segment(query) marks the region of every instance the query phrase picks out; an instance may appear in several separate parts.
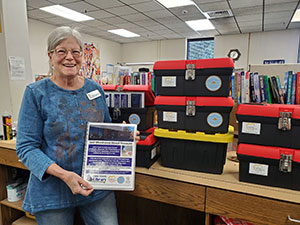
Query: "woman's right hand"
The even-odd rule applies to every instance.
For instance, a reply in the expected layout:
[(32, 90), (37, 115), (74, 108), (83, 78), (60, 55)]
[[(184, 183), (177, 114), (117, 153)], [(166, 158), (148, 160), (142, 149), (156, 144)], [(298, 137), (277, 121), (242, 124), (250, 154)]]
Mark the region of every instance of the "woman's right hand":
[(73, 172), (69, 171), (66, 171), (66, 172), (62, 179), (68, 186), (74, 195), (75, 194), (80, 194), (84, 196), (87, 196), (94, 191), (93, 187), (81, 177), (77, 174)]
[(65, 182), (72, 192), (74, 194), (80, 194), (84, 196), (87, 196), (94, 191), (93, 187), (81, 177), (77, 174), (71, 171), (64, 170), (64, 169), (57, 165), (58, 164), (53, 163), (47, 168), (46, 172), (47, 174), (55, 176), (59, 178)]

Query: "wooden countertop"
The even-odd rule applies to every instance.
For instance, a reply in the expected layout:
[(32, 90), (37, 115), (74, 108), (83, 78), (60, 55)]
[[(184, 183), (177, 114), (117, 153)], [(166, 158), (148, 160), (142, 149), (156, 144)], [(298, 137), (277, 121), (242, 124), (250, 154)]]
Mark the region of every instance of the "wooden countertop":
[[(238, 162), (235, 162), (227, 159), (224, 168), (222, 175), (215, 174), (196, 172), (169, 168), (161, 166), (160, 160), (154, 163), (149, 169), (140, 167), (136, 167), (136, 173), (148, 175), (179, 181), (211, 187), (217, 188), (243, 193), (270, 198), (272, 199), (285, 201), (300, 204), (300, 191), (296, 191), (282, 188), (271, 187), (262, 185), (258, 185), (244, 182), (239, 182), (239, 174), (238, 172), (239, 166)], [(0, 148), (15, 149), (16, 140), (11, 140), (9, 141), (0, 141)], [(231, 151), (227, 153), (227, 158), (235, 155), (235, 151)]]

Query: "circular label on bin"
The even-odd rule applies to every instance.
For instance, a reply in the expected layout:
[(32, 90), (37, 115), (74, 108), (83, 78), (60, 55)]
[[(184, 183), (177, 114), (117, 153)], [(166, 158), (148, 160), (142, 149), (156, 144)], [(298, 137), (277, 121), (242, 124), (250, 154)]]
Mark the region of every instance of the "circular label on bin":
[(129, 117), (129, 122), (130, 124), (134, 124), (139, 125), (141, 121), (140, 116), (137, 114), (131, 114)]
[(221, 114), (216, 112), (212, 112), (214, 113), (210, 113), (207, 117), (207, 121), (208, 125), (215, 128), (221, 126), (223, 122), (223, 118)]
[(205, 84), (206, 88), (210, 91), (216, 91), (220, 89), (222, 85), (222, 81), (220, 77), (216, 75), (211, 75), (213, 76), (210, 76), (206, 79)]

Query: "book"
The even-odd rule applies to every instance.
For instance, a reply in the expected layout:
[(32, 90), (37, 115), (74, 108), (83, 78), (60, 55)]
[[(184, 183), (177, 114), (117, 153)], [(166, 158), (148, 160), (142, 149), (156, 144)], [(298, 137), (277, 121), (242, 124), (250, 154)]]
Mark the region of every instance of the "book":
[(266, 94), (264, 82), (264, 75), (260, 75), (258, 76), (259, 78), (259, 83), (261, 98), (261, 102), (267, 102), (266, 98)]
[(264, 75), (264, 82), (266, 97), (266, 102), (268, 103), (272, 103), (272, 99), (270, 89), (269, 80), (267, 75)]
[(292, 87), (291, 100), (291, 104), (295, 104), (296, 100), (295, 102), (296, 92), (296, 74), (293, 74), (292, 77)]
[(289, 71), (288, 74), (287, 83), (286, 98), (286, 104), (291, 104), (292, 87), (292, 82), (293, 76), (292, 71)]
[(271, 80), (273, 85), (274, 93), (274, 103), (281, 103), (280, 98), (279, 91), (276, 78), (275, 76), (271, 76)]
[(300, 104), (300, 72), (297, 72), (296, 75), (296, 103), (294, 104)]
[(254, 90), (254, 73), (250, 73), (249, 78), (249, 85), (250, 97), (250, 101), (252, 102), (256, 102), (256, 98)]
[(91, 184), (94, 189), (109, 190), (134, 190), (135, 182), (135, 170), (136, 148), (136, 142), (135, 140), (137, 128), (137, 124), (98, 123), (88, 122), (86, 135), (82, 169), (82, 178)]
[(259, 84), (259, 77), (258, 73), (254, 73), (254, 92), (256, 101), (254, 102), (260, 103), (261, 101), (260, 87)]

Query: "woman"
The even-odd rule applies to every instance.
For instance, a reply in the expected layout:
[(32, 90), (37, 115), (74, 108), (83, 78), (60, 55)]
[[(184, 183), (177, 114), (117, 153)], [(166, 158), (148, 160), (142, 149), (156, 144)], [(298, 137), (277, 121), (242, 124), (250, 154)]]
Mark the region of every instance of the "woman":
[[(39, 225), (64, 225), (73, 224), (74, 210), (78, 208), (82, 217), (86, 224), (104, 225), (118, 225), (114, 191), (94, 191), (90, 184), (80, 177), (81, 172), (86, 126), (87, 122), (111, 122), (105, 99), (104, 93), (100, 85), (93, 81), (82, 77), (78, 75), (81, 67), (83, 44), (79, 33), (75, 30), (68, 27), (59, 27), (52, 31), (48, 39), (48, 52), (50, 68), (52, 76), (31, 84), (26, 87), (19, 115), (17, 145), (17, 152), (18, 156), (24, 164), (31, 172), (23, 206), (24, 210), (34, 213)], [(91, 92), (98, 93), (90, 97)]]

